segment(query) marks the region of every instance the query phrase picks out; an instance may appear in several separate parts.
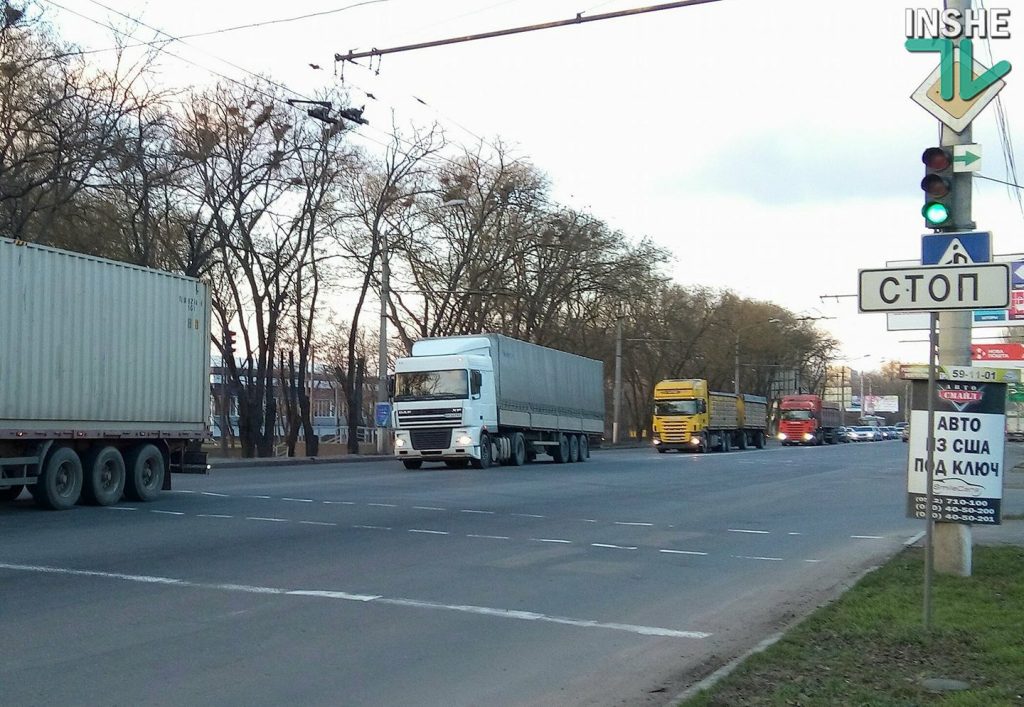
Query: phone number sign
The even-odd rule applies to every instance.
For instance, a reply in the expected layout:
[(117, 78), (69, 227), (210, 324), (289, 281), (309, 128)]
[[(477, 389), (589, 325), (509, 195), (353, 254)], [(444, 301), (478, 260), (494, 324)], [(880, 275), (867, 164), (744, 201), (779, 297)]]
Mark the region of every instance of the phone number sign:
[[(944, 379), (937, 381), (935, 395), (934, 458), (932, 518), (937, 521), (999, 525), (1003, 484), (1004, 462), (1006, 385), (1002, 383)], [(927, 515), (927, 381), (914, 380), (909, 447), (907, 512), (909, 517), (924, 519)]]

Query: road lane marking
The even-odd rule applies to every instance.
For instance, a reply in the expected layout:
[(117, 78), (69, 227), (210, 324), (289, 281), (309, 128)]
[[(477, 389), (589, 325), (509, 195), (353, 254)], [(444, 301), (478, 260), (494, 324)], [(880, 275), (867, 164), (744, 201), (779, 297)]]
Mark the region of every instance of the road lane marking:
[(757, 560), (766, 561), (783, 561), (783, 558), (779, 557), (759, 556), (749, 556), (733, 555), (734, 558), (741, 559)]
[(851, 535), (850, 537), (853, 539), (884, 539), (884, 536), (868, 535)]
[(541, 519), (546, 517), (542, 515), (528, 514), (516, 513), (512, 513), (511, 516), (518, 517), (536, 518)]
[(595, 547), (612, 549), (631, 550), (637, 550), (637, 547), (629, 546), (623, 546), (611, 544), (599, 543), (591, 543), (591, 547)]
[(399, 507), (395, 504), (381, 503), (368, 503), (365, 505), (372, 507), (398, 508)]
[(201, 492), (201, 495), (217, 497), (228, 497), (228, 494), (219, 493), (211, 492)]
[(799, 536), (803, 534), (800, 532), (788, 532), (787, 535), (792, 536)]
[(475, 534), (467, 534), (466, 537), (475, 538), (488, 539), (492, 539), (507, 540), (512, 539), (508, 536), (485, 535)]
[(294, 502), (313, 503), (313, 499), (303, 499), (297, 498), (283, 497), (279, 500), (286, 501)]
[(818, 559), (805, 559), (804, 562), (809, 563), (819, 563), (822, 561)]
[(298, 521), (299, 525), (300, 524), (319, 526), (337, 526), (337, 523), (330, 522), (312, 521), (304, 520), (302, 521)]
[(465, 509), (461, 509), (460, 512), (470, 514), (478, 514), (495, 515), (494, 511), (479, 510)]
[(340, 591), (313, 589), (289, 589), (241, 584), (197, 582), (169, 577), (137, 575), (45, 566), (0, 563), (0, 569), (41, 574), (52, 574), (118, 580), (137, 583), (165, 585), (172, 587), (321, 599), (328, 599), (379, 604), (407, 608), (451, 611), (489, 617), (549, 623), (584, 628), (593, 628), (626, 632), (640, 635), (701, 640), (710, 637), (710, 633), (651, 626), (581, 619), (521, 610), (515, 610), (464, 604), (449, 604), (405, 598), (395, 598), (371, 594), (358, 594)]
[(229, 519), (234, 517), (231, 515), (217, 514), (197, 514), (197, 517), (218, 518)]
[(571, 544), (573, 542), (569, 540), (558, 539), (534, 538), (530, 538), (531, 541), (541, 542), (548, 543)]
[(290, 522), (289, 520), (280, 518), (258, 517), (246, 517), (246, 520), (260, 521), (273, 522)]
[(105, 506), (104, 508), (108, 510), (127, 511), (136, 511), (137, 509), (136, 507), (116, 506)]
[(244, 498), (255, 499), (260, 499), (267, 500), (271, 499), (271, 497), (267, 495), (246, 495), (248, 496), (244, 496)]
[(613, 523), (616, 525), (630, 526), (653, 527), (654, 523), (636, 522), (621, 522), (617, 521)]
[(352, 528), (365, 529), (389, 530), (393, 529), (389, 527), (370, 525), (353, 525)]
[(196, 491), (192, 490), (172, 490), (171, 493), (188, 494), (192, 494), (197, 493)]
[(770, 534), (770, 531), (761, 530), (743, 529), (727, 529), (727, 532), (739, 533), (756, 534)]
[(438, 507), (416, 506), (411, 507), (416, 510), (442, 511), (446, 511), (448, 509)]
[(682, 550), (667, 549), (660, 549), (659, 552), (669, 554), (677, 554), (690, 555), (705, 556), (709, 554), (707, 552), (693, 551)]
[(355, 502), (347, 501), (338, 501), (326, 500), (321, 502), (324, 504), (341, 505), (356, 505)]
[(427, 534), (442, 535), (449, 535), (449, 533), (445, 531), (440, 531), (424, 529), (409, 529), (408, 532), (413, 533)]
[(185, 514), (184, 512), (180, 512), (163, 510), (151, 510), (152, 513), (165, 514), (179, 516), (184, 516)]

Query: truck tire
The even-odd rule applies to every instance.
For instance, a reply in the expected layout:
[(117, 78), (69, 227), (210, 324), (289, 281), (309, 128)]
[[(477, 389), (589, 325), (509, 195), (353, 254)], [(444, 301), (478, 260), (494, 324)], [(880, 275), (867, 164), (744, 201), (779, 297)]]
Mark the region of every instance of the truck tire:
[(53, 510), (66, 510), (72, 508), (80, 498), (83, 481), (82, 463), (77, 453), (69, 447), (56, 447), (47, 457), (35, 487), (36, 491), (34, 498), (41, 507)]
[(585, 434), (581, 434), (579, 437), (580, 462), (590, 459), (589, 442), (589, 437)]
[(759, 431), (755, 433), (754, 444), (755, 448), (760, 449), (764, 449), (766, 442), (766, 437), (764, 432)]
[(559, 463), (560, 464), (568, 462), (570, 453), (568, 437), (565, 434), (559, 433), (557, 439), (559, 445), (549, 447), (551, 455), (555, 463)]
[(580, 461), (579, 448), (579, 440), (577, 435), (569, 434), (569, 463), (576, 463)]
[(746, 450), (748, 446), (747, 431), (745, 430), (740, 430), (738, 435), (737, 442), (737, 448), (740, 450)]
[(480, 459), (471, 459), (471, 465), (477, 469), (486, 469), (490, 467), (492, 463), (492, 451), (490, 438), (487, 433), (481, 433), (480, 440)]
[(107, 506), (115, 504), (120, 500), (124, 490), (126, 473), (124, 460), (119, 450), (112, 446), (93, 448), (84, 458), (82, 500), (91, 505)]
[(402, 461), (404, 468), (408, 470), (416, 470), (421, 468), (423, 463), (422, 460), (416, 459), (408, 459)]
[(511, 442), (511, 452), (508, 464), (514, 466), (523, 466), (526, 462), (527, 456), (525, 436), (521, 432), (517, 432), (512, 435)]
[(730, 451), (730, 436), (728, 432), (723, 432), (721, 435), (720, 452), (726, 453)]
[(0, 501), (14, 501), (19, 497), (24, 487), (22, 484), (0, 489)]
[(144, 444), (132, 448), (125, 457), (126, 475), (124, 490), (125, 496), (131, 500), (144, 502), (153, 501), (158, 497), (162, 488), (166, 470), (163, 456), (158, 448), (151, 444)]

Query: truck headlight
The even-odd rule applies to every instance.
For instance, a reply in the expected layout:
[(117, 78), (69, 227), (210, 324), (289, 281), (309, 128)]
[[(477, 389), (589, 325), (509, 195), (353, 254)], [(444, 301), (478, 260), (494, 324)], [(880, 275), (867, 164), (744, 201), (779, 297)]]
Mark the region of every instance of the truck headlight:
[(655, 446), (656, 446), (661, 444), (661, 440), (657, 437), (655, 436), (652, 441)]
[(471, 436), (465, 433), (461, 433), (456, 436), (455, 442), (457, 446), (469, 446), (473, 444), (473, 441)]
[(781, 433), (781, 432), (777, 434), (777, 439), (780, 441), (784, 441), (787, 439), (787, 435), (784, 433)]
[(690, 444), (695, 446), (700, 445), (701, 441), (700, 437), (692, 437), (690, 440)]
[(395, 442), (395, 447), (397, 448), (401, 448), (406, 446), (406, 443), (404, 439), (400, 437), (396, 437)]
[(804, 441), (809, 441), (813, 439), (813, 435), (809, 433), (804, 433), (803, 438)]

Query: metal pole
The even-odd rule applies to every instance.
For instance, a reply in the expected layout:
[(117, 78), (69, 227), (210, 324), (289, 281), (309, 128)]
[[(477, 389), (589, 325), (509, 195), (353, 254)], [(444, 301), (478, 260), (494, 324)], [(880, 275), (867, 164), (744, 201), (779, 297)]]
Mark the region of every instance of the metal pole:
[(617, 314), (615, 366), (613, 398), (613, 418), (612, 443), (617, 444), (619, 440), (620, 413), (621, 407), (622, 385), (621, 374), (622, 352), (622, 329), (623, 315), (620, 308)]
[(736, 396), (740, 396), (740, 336), (738, 332), (735, 339), (734, 354), (734, 392)]
[[(382, 231), (380, 235), (381, 243), (381, 257), (382, 271), (381, 282), (379, 352), (378, 369), (379, 375), (377, 393), (377, 403), (386, 403), (388, 399), (387, 384), (387, 368), (388, 364), (387, 345), (387, 304), (389, 296), (389, 270), (387, 233)], [(378, 425), (376, 429), (376, 448), (378, 454), (383, 454), (385, 450), (385, 430)]]
[(935, 524), (933, 520), (933, 475), (935, 445), (934, 428), (936, 388), (936, 359), (938, 340), (936, 330), (938, 315), (934, 312), (930, 314), (927, 420), (926, 461), (926, 539), (923, 622), (926, 631), (931, 627), (931, 588), (934, 559), (934, 532)]
[[(970, 524), (939, 522), (935, 529), (938, 552), (935, 557), (935, 570), (940, 573), (971, 577), (972, 565), (972, 537)], [(944, 312), (939, 315), (938, 348), (938, 362), (942, 365), (971, 365), (970, 349), (972, 312)], [(954, 173), (952, 213), (954, 231), (971, 230), (976, 226), (971, 219), (972, 199), (972, 173)], [(960, 134), (942, 125), (940, 144), (946, 146), (972, 143), (972, 128), (969, 124)], [(962, 12), (971, 8), (972, 0), (945, 0), (945, 8)]]

